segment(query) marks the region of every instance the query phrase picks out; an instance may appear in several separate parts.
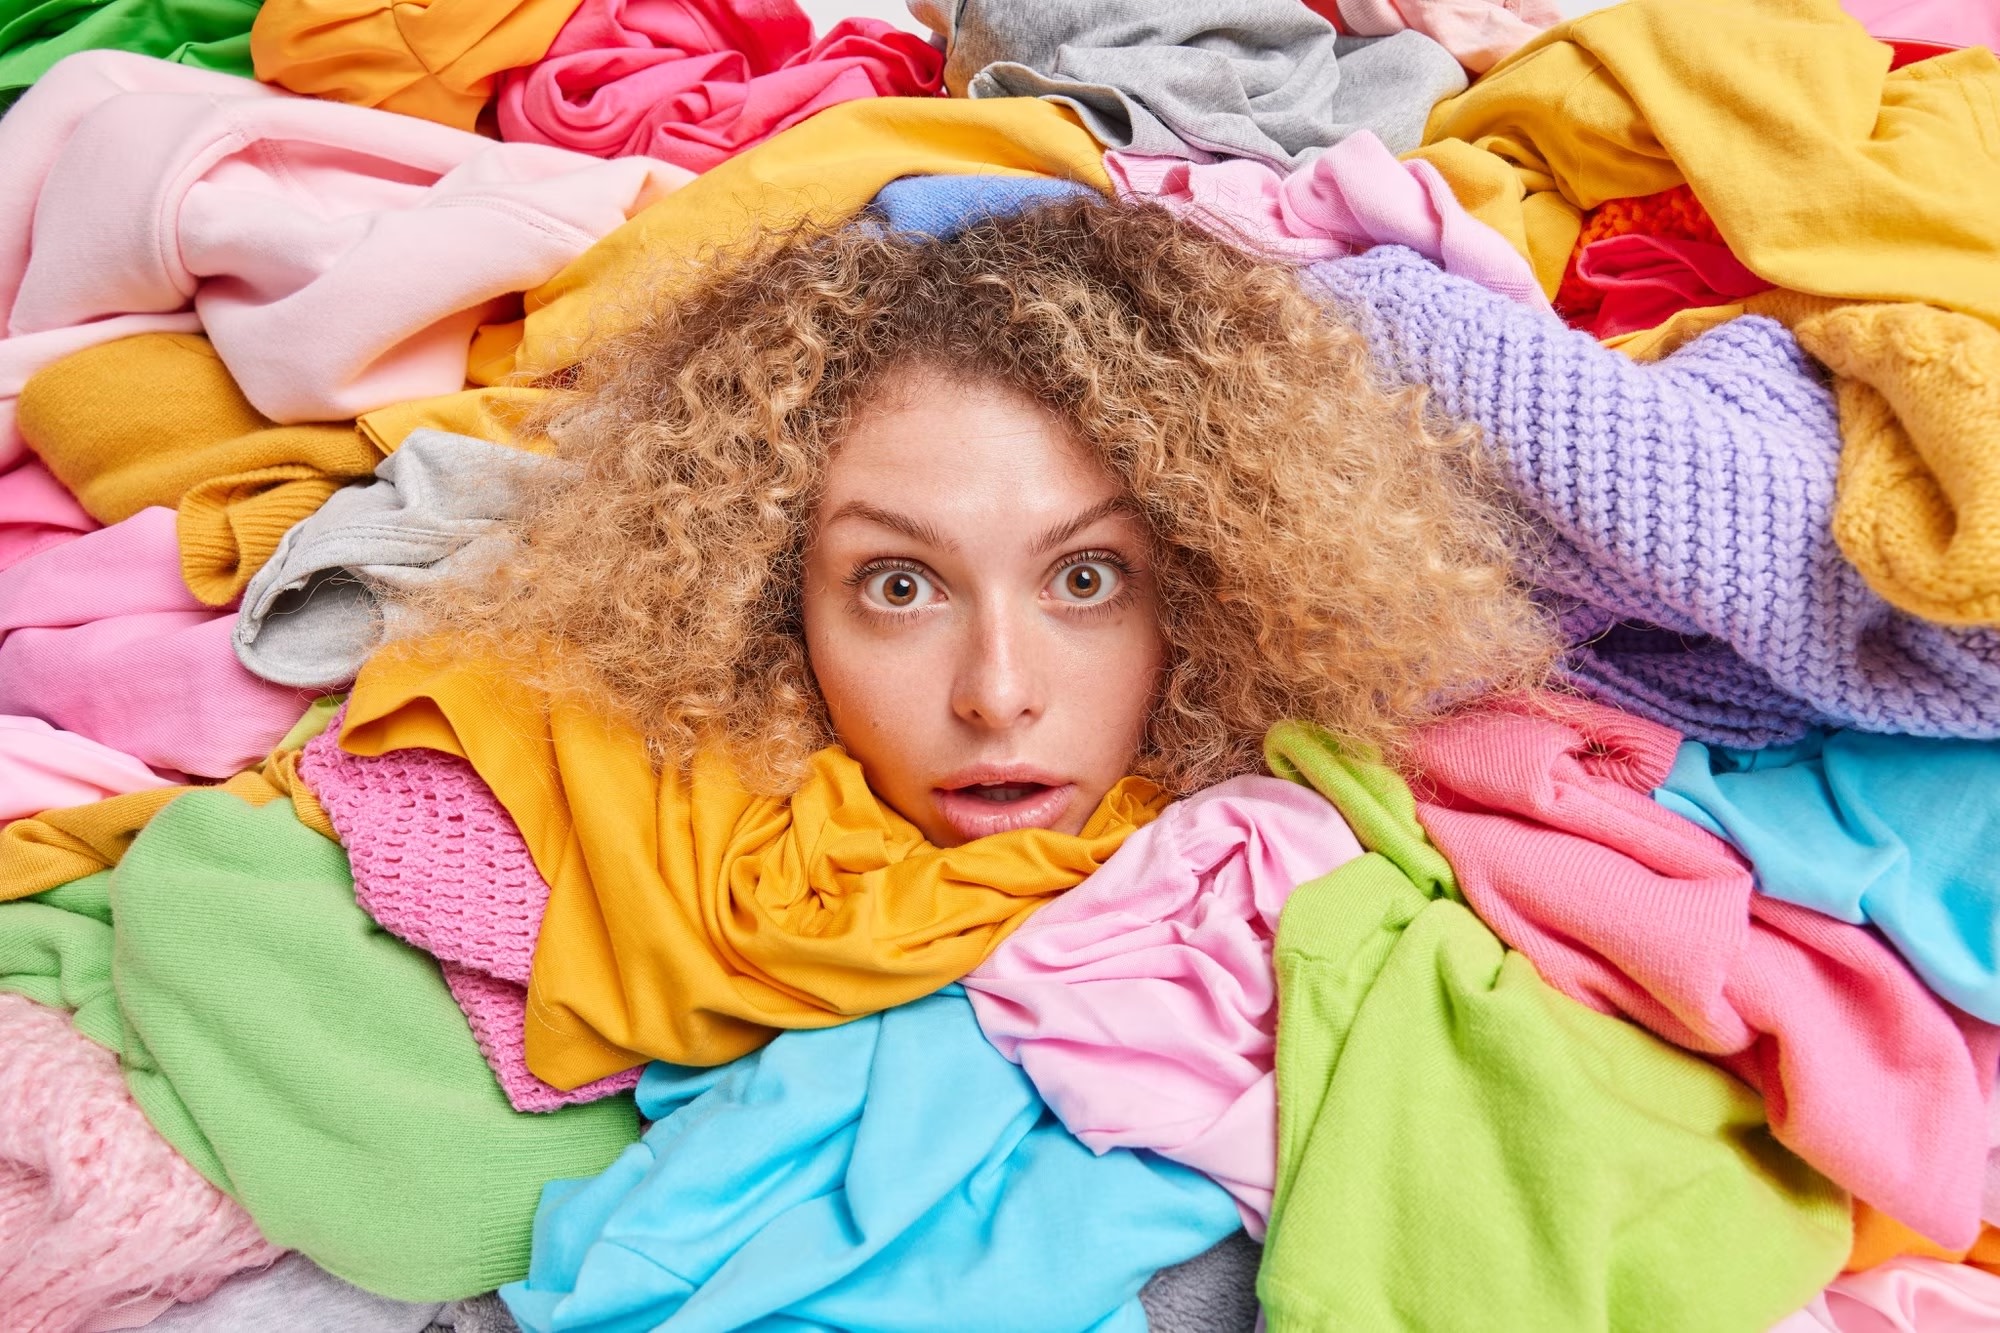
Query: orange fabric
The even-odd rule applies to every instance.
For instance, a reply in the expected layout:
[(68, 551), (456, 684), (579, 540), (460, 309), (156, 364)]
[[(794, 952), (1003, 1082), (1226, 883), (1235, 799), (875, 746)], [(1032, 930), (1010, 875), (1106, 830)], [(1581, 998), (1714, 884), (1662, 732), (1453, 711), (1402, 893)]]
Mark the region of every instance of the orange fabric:
[(1853, 1203), (1854, 1227), (1853, 1249), (1843, 1271), (1856, 1272), (1875, 1267), (1897, 1257), (1908, 1256), (1938, 1259), (1948, 1262), (1965, 1262), (2000, 1276), (2000, 1229), (1987, 1224), (1969, 1250), (1949, 1250), (1937, 1245), (1857, 1198)]
[(408, 114), (471, 132), (501, 72), (538, 62), (577, 7), (580, 0), (265, 0), (250, 31), (250, 50), (257, 78), (293, 91)]

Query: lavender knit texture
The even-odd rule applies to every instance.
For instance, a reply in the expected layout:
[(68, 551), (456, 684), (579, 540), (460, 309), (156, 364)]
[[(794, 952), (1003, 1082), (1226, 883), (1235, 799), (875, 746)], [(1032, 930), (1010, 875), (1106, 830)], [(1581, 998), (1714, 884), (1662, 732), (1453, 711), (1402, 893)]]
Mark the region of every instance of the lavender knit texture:
[(1315, 264), (1309, 274), (1367, 340), (1385, 381), (1426, 387), (1442, 413), (1481, 426), (1518, 497), (1550, 539), (1535, 568), (1573, 644), (1566, 669), (1589, 692), (1704, 741), (1751, 749), (1796, 738), (1815, 725), (1927, 736), (2000, 738), (2000, 633), (1935, 625), (1896, 611), (1871, 590), (1836, 548), (1830, 529), (1841, 443), (1836, 406), (1818, 371), (1783, 327), (1759, 316), (1735, 319), (1655, 364), (1639, 364), (1561, 322), (1439, 271), (1409, 249), (1382, 246), (1361, 256)]

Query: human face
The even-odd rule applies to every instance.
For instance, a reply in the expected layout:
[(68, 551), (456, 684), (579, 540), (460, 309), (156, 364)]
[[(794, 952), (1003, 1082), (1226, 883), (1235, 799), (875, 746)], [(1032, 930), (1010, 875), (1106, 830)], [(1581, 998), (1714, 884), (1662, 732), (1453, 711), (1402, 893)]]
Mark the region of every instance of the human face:
[(1109, 788), (1132, 769), (1165, 657), (1145, 530), (1121, 484), (1069, 436), (1058, 419), (1032, 400), (997, 385), (912, 372), (896, 376), (863, 412), (829, 464), (806, 561), (804, 619), (810, 661), (836, 734), (877, 794), (940, 847), (1028, 826), (1078, 833)]

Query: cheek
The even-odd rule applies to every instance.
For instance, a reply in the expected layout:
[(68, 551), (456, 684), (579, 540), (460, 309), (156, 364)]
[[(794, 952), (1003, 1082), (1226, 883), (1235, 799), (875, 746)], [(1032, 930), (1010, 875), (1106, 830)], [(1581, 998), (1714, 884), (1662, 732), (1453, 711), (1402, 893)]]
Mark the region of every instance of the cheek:
[(1115, 777), (1130, 772), (1160, 688), (1167, 649), (1155, 614), (1150, 610), (1108, 631), (1084, 635), (1072, 645), (1072, 654), (1060, 674), (1069, 684), (1072, 706), (1065, 711), (1071, 719), (1070, 740), (1092, 768)]
[(808, 596), (804, 618), (809, 662), (835, 732), (849, 754), (873, 770), (875, 761), (903, 750), (924, 714), (920, 701), (927, 681), (943, 680), (942, 668), (932, 670), (922, 646), (874, 633), (831, 597), (818, 605)]

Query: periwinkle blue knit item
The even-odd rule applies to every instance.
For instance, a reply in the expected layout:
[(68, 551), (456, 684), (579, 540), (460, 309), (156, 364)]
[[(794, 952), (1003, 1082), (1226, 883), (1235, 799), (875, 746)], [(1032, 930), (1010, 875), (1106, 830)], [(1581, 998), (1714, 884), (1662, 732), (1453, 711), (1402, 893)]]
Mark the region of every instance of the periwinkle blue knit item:
[(1590, 692), (1707, 742), (1750, 748), (1797, 739), (1814, 725), (1938, 737), (2000, 738), (2000, 633), (1935, 625), (1898, 612), (1874, 593), (1840, 554), (1830, 530), (1841, 441), (1834, 399), (1816, 368), (1783, 327), (1759, 316), (1734, 319), (1655, 364), (1640, 364), (1558, 321), (1440, 271), (1407, 248), (1382, 247), (1360, 256), (1317, 264), (1309, 273), (1368, 341), (1381, 376), (1392, 385), (1424, 385), (1442, 413), (1480, 426), (1503, 462), (1512, 488), (1551, 539), (1535, 574), (1558, 599), (1573, 645), (1568, 670)]
[(880, 189), (866, 211), (896, 233), (950, 241), (971, 224), (1078, 197), (1100, 197), (1096, 190), (1068, 179), (1034, 176), (960, 175), (918, 175), (892, 179)]

